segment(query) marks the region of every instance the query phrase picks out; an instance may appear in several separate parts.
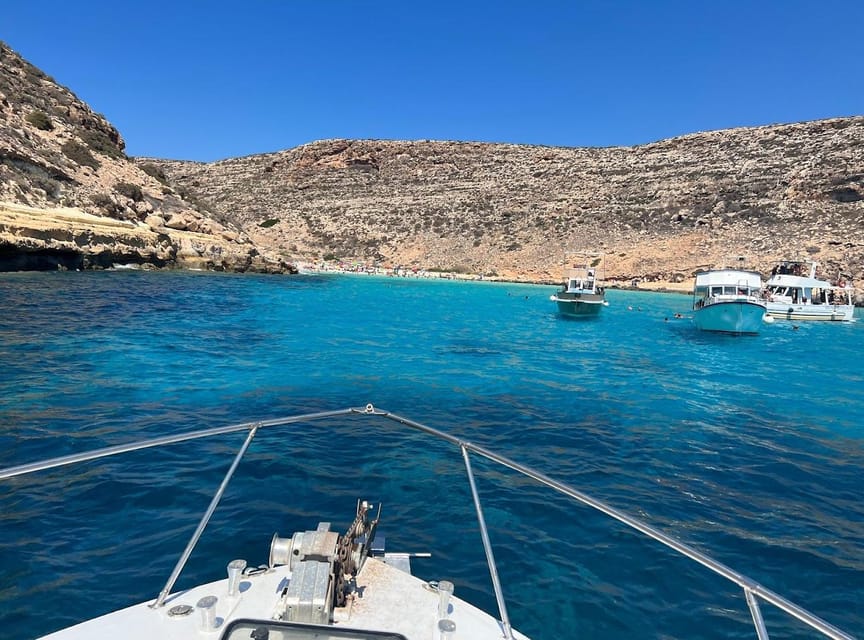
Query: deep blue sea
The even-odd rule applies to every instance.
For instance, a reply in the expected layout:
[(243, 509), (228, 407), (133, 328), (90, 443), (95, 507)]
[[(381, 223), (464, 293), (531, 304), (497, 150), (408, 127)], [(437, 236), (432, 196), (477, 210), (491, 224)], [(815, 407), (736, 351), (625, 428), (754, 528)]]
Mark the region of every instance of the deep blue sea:
[[(858, 637), (864, 634), (864, 324), (772, 324), (757, 336), (737, 338), (700, 333), (690, 325), (690, 296), (609, 290), (610, 305), (596, 321), (559, 318), (546, 286), (353, 276), (277, 276), (122, 272), (2, 274), (0, 283), (0, 468), (160, 435), (285, 415), (374, 404), (532, 465), (685, 541)], [(233, 434), (0, 481), (0, 638), (29, 638), (158, 595), (244, 437)], [(432, 552), (433, 558), (414, 560), (414, 572), (426, 579), (453, 579), (458, 595), (494, 612), (495, 601), (459, 451), (376, 419), (348, 418), (260, 432), (176, 587), (223, 577), (226, 562), (240, 556), (255, 564), (266, 562), (271, 537), (313, 528), (323, 520), (342, 532), (352, 521), (357, 498), (383, 503), (381, 526), (389, 551)], [(622, 525), (477, 457), (473, 463), (512, 623), (535, 640), (634, 638), (703, 639), (754, 638), (749, 612), (739, 588)], [(807, 629), (765, 603), (763, 610), (772, 638), (814, 637)]]

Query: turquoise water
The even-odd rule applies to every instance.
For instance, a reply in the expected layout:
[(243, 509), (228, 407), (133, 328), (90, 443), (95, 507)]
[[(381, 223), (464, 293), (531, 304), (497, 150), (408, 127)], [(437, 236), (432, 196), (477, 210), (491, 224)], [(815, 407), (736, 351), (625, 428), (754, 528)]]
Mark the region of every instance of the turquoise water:
[[(756, 337), (737, 338), (698, 333), (689, 322), (689, 296), (613, 291), (599, 320), (561, 319), (548, 298), (554, 287), (346, 276), (249, 276), (184, 273), (101, 272), (95, 273), (4, 274), (0, 284), (0, 467), (169, 433), (295, 413), (374, 404), (493, 449), (611, 503), (690, 543), (856, 636), (864, 636), (864, 348), (864, 322), (846, 325), (774, 323)], [(29, 638), (158, 594), (243, 438), (237, 434), (4, 481), (0, 504), (0, 637)], [(415, 573), (430, 579), (452, 578), (458, 595), (490, 610), (496, 609), (460, 456), (456, 451), (374, 421), (353, 419), (339, 432), (320, 423), (259, 434), (177, 587), (220, 577), (225, 563), (236, 556), (265, 563), (271, 535), (313, 528), (322, 519), (344, 531), (359, 496), (384, 503), (382, 526), (390, 551), (432, 551), (432, 559), (414, 561)], [(512, 624), (536, 640), (568, 638), (752, 638), (754, 634), (743, 595), (719, 577), (610, 521), (509, 472), (474, 461)], [(804, 627), (764, 604), (771, 637), (809, 637)]]

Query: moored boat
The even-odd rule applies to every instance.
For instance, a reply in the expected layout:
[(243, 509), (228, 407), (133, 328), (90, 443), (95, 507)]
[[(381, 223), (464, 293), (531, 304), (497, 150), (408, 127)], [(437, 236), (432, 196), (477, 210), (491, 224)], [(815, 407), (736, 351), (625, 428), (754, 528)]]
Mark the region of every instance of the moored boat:
[(839, 280), (835, 283), (815, 277), (818, 263), (810, 261), (786, 261), (775, 266), (766, 284), (766, 303), (767, 311), (773, 318), (800, 321), (836, 321), (849, 322), (854, 321), (853, 287), (847, 281)]
[(717, 269), (696, 273), (693, 294), (693, 320), (696, 327), (701, 330), (738, 335), (758, 333), (766, 319), (766, 304), (762, 296), (762, 279), (759, 273), (751, 271), (732, 269)]
[(555, 302), (559, 313), (571, 317), (590, 317), (598, 315), (603, 307), (608, 306), (605, 296), (605, 289), (598, 280), (595, 267), (589, 266), (583, 269), (574, 268), (567, 273), (561, 289), (549, 297)]
[[(245, 433), (245, 438), (164, 587), (154, 599), (63, 629), (44, 637), (56, 640), (105, 640), (117, 638), (165, 640), (201, 638), (274, 640), (461, 640), (527, 640), (511, 626), (472, 466), (472, 457), (500, 465), (614, 519), (735, 584), (741, 589), (759, 639), (768, 637), (760, 605), (767, 602), (828, 638), (851, 640), (852, 636), (767, 588), (683, 542), (567, 484), (492, 451), (410, 419), (369, 406), (298, 415), (177, 434), (1, 469), (0, 479), (19, 478), (13, 485), (20, 487), (24, 475), (122, 454), (196, 440)], [(258, 431), (329, 420), (351, 430), (356, 429), (355, 417), (384, 419), (389, 425), (417, 431), (455, 447), (462, 459), (498, 609), (497, 614), (488, 613), (457, 596), (460, 586), (447, 581), (424, 581), (410, 574), (410, 554), (388, 553), (376, 534), (382, 510), (358, 499), (355, 517), (343, 535), (330, 530), (330, 523), (320, 523), (315, 530), (296, 532), (291, 538), (271, 537), (268, 563), (255, 566), (242, 558), (214, 562), (228, 573), (225, 578), (176, 592), (173, 588)], [(425, 505), (431, 528), (442, 517), (437, 505)], [(290, 464), (295, 457), (286, 454), (283, 463)], [(50, 615), (50, 606), (41, 610)]]

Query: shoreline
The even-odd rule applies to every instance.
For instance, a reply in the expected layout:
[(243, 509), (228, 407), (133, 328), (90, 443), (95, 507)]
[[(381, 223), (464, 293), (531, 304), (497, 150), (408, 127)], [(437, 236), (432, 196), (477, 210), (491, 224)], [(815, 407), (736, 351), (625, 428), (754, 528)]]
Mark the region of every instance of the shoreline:
[[(335, 274), (340, 275), (362, 275), (419, 279), (488, 282), (550, 286), (561, 286), (561, 281), (525, 278), (509, 278), (498, 276), (487, 276), (479, 274), (420, 269), (357, 266), (351, 267), (320, 263), (295, 262), (299, 275)], [(650, 282), (640, 281), (636, 286), (626, 285), (614, 280), (602, 282), (607, 289), (626, 291), (639, 291), (665, 293), (692, 294), (692, 286), (686, 283), (663, 281)]]

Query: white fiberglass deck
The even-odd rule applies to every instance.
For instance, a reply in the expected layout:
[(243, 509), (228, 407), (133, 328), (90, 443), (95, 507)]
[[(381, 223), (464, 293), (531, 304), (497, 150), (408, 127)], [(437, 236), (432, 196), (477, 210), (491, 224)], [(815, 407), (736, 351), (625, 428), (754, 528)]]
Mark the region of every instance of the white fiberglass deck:
[[(227, 578), (173, 594), (173, 586), (211, 517), (239, 463), (258, 431), (298, 423), (352, 416), (379, 417), (457, 446), (463, 460), (498, 607), (498, 619), (454, 596), (446, 615), (456, 625), (454, 640), (528, 639), (511, 627), (471, 463), (471, 455), (495, 462), (609, 516), (714, 572), (742, 589), (758, 639), (769, 639), (760, 603), (769, 603), (823, 635), (838, 640), (853, 640), (851, 636), (760, 584), (677, 539), (577, 489), (490, 450), (415, 421), (369, 406), (311, 413), (176, 434), (0, 469), (0, 480), (130, 452), (243, 431), (246, 437), (161, 593), (154, 599), (42, 637), (57, 640), (106, 640), (118, 638), (133, 640), (166, 640), (204, 638), (215, 640), (230, 630), (232, 640), (247, 636), (257, 640), (305, 640), (329, 638), (349, 640), (445, 640), (437, 630), (439, 595), (433, 586), (373, 557), (366, 557), (379, 518), (369, 521), (369, 503), (358, 500), (357, 518), (344, 536), (314, 535), (329, 533), (329, 523), (288, 543), (275, 535), (271, 543), (270, 562), (256, 571), (233, 572), (240, 577), (237, 596), (229, 596)], [(330, 626), (306, 625), (299, 632), (296, 624), (272, 621), (274, 616), (283, 620), (306, 618), (293, 616), (302, 609), (309, 619), (325, 620)], [(328, 539), (333, 545), (329, 563), (319, 561)], [(209, 605), (213, 625), (208, 630), (203, 621)], [(235, 563), (221, 558), (220, 566), (236, 570)], [(394, 562), (403, 567), (407, 556), (397, 553)], [(310, 574), (315, 581), (309, 595), (305, 590)], [(330, 608), (335, 594), (340, 594), (336, 608)], [(360, 567), (355, 576), (344, 569)], [(294, 559), (302, 569), (291, 570)], [(303, 588), (299, 598), (291, 593)], [(246, 625), (237, 630), (239, 619)], [(556, 615), (554, 608), (544, 613)]]
[[(206, 584), (169, 596), (164, 606), (156, 609), (150, 608), (149, 602), (136, 605), (45, 636), (45, 640), (187, 640), (193, 638), (219, 638), (229, 621), (243, 618), (270, 620), (291, 575), (287, 566), (279, 566), (265, 573), (241, 578), (239, 596), (228, 597), (228, 579)], [(334, 626), (368, 630), (397, 632), (412, 640), (437, 640), (438, 594), (423, 581), (376, 558), (368, 558), (357, 578), (357, 592), (346, 607), (334, 610)], [(501, 625), (496, 619), (455, 596), (450, 599), (450, 618), (456, 625), (457, 638), (492, 640), (502, 638)], [(194, 607), (200, 599), (211, 595), (217, 597), (216, 612), (217, 630), (203, 632), (200, 622), (202, 612)], [(171, 616), (168, 612), (180, 605), (192, 607), (189, 615)], [(514, 637), (525, 640), (525, 636), (514, 630)]]

